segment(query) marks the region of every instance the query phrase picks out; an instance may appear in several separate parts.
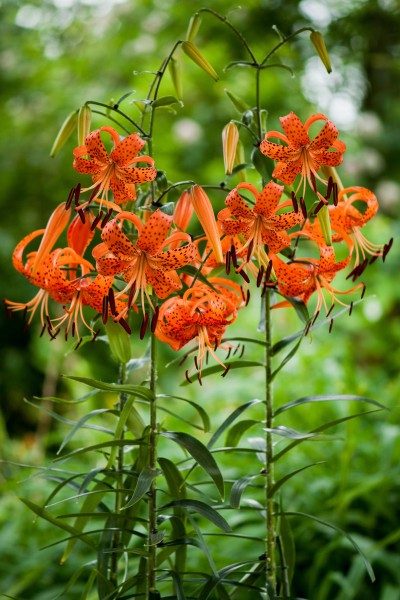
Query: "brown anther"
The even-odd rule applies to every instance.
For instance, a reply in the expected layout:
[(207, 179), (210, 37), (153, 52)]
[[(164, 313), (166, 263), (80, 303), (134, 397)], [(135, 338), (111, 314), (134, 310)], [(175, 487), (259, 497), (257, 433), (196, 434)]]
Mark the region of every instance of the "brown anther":
[(393, 238), (391, 238), (388, 243), (384, 245), (382, 256), (382, 261), (385, 262), (386, 257), (391, 248), (393, 244)]
[(311, 322), (311, 326), (312, 324), (313, 326), (316, 321), (319, 315), (320, 311), (318, 310), (315, 314)]
[(333, 303), (330, 308), (326, 315), (326, 317), (330, 317), (329, 316), (332, 312), (335, 306), (335, 304)]
[(337, 206), (338, 204), (338, 185), (335, 181), (333, 184), (333, 202), (334, 206)]
[(96, 216), (93, 221), (91, 227), (91, 231), (94, 231), (97, 226), (103, 215), (103, 211), (101, 210)]
[(196, 370), (198, 370), (199, 369), (198, 364), (197, 354), (196, 356), (195, 354), (194, 358), (194, 362)]
[(232, 244), (230, 250), (231, 259), (234, 266), (236, 269), (238, 266), (237, 257), (236, 253), (236, 249), (234, 244)]
[(159, 313), (159, 308), (160, 307), (156, 306), (155, 310), (152, 316), (150, 329), (153, 334), (155, 330), (157, 325)]
[(148, 313), (144, 313), (144, 314), (140, 330), (140, 336), (139, 336), (141, 340), (144, 339), (149, 321), (149, 315)]
[(50, 319), (49, 315), (46, 315), (46, 318), (47, 324), (50, 330), (51, 330), (53, 326), (52, 327), (52, 323)]
[(329, 327), (329, 333), (333, 332), (332, 331), (334, 321), (335, 320), (331, 319)]
[(361, 300), (364, 296), (366, 291), (366, 286), (363, 282), (363, 290), (361, 294)]
[(239, 344), (239, 345), (235, 347), (233, 352), (233, 356), (235, 356), (235, 355), (239, 350), (241, 348), (241, 344)]
[(247, 306), (249, 304), (250, 298), (250, 290), (247, 290), (246, 298), (245, 302), (245, 306)]
[[(68, 331), (66, 328), (64, 335), (65, 342), (66, 341), (68, 341)], [(50, 332), (48, 329), (49, 333), (50, 333)]]
[(221, 377), (225, 377), (227, 375), (231, 368), (231, 364), (229, 364), (221, 375)]
[(89, 203), (96, 197), (98, 192), (99, 192), (101, 185), (100, 187), (100, 184), (94, 188), (89, 198)]
[[(22, 317), (23, 320), (25, 321), (27, 317), (28, 307), (27, 305), (26, 305), (23, 312)], [(9, 311), (10, 315), (11, 317), (12, 315), (12, 311)], [(7, 315), (7, 305), (6, 307), (6, 317)], [(45, 316), (48, 317), (48, 315)]]
[(257, 283), (256, 281), (257, 287), (260, 287), (264, 272), (264, 267), (262, 264), (258, 272), (257, 279)]
[(76, 346), (75, 345), (74, 350), (77, 350), (82, 342), (83, 340), (83, 338), (81, 337), (78, 342)]
[(86, 220), (84, 211), (81, 209), (80, 209), (77, 211), (82, 222), (82, 224), (85, 224)]
[(353, 308), (353, 300), (350, 304), (349, 312), (349, 316), (351, 316)]
[(94, 342), (97, 338), (100, 333), (101, 330), (99, 328), (93, 335), (91, 342)]
[(192, 381), (189, 376), (188, 371), (187, 369), (185, 372), (186, 381), (187, 380), (191, 385)]
[(202, 385), (201, 373), (199, 372), (198, 371), (197, 378), (200, 385), (201, 387)]
[(314, 193), (317, 193), (317, 186), (315, 176), (313, 172), (311, 170), (310, 173), (310, 177), (312, 186)]
[(113, 288), (111, 287), (110, 286), (108, 293), (108, 300), (111, 312), (112, 315), (115, 316), (117, 312), (116, 309), (115, 297)]
[(75, 337), (75, 331), (76, 329), (75, 322), (73, 322), (72, 327), (72, 331), (71, 333), (72, 337)]
[(107, 295), (105, 295), (104, 297), (103, 295), (102, 306), (102, 318), (103, 324), (106, 324), (108, 319), (108, 310), (109, 300)]
[(232, 349), (232, 347), (229, 347), (225, 360), (228, 360), (230, 357)]
[(74, 202), (75, 206), (78, 206), (80, 197), (81, 185), (82, 184), (78, 183), (74, 191)]
[(118, 321), (118, 322), (124, 329), (129, 335), (133, 332), (132, 331), (129, 325), (125, 319), (121, 317)]
[(65, 208), (67, 211), (70, 207), (75, 194), (75, 189), (73, 186), (70, 191), (66, 202)]
[(298, 204), (296, 195), (294, 191), (292, 191), (291, 194), (291, 198), (293, 206), (295, 213), (298, 213), (299, 211), (299, 206)]
[(309, 320), (306, 327), (304, 332), (304, 336), (307, 336), (309, 332), (310, 328), (312, 324), (312, 322), (313, 321)]
[(248, 247), (247, 253), (246, 262), (249, 262), (251, 259), (253, 251), (254, 243), (252, 239)]
[(326, 199), (329, 200), (332, 192), (333, 186), (333, 179), (331, 175), (328, 180), (326, 195)]
[(317, 215), (318, 213), (322, 208), (322, 207), (326, 205), (325, 201), (324, 200), (320, 200), (320, 202), (319, 202), (314, 210), (314, 215)]
[(369, 262), (370, 265), (374, 263), (379, 257), (380, 256), (382, 255), (380, 254), (381, 253), (373, 255), (370, 259)]
[(303, 196), (301, 196), (299, 201), (302, 214), (303, 214), (304, 219), (307, 219), (308, 215), (307, 213), (307, 209), (305, 204)]
[(185, 354), (181, 360), (179, 361), (178, 366), (181, 366), (185, 361), (188, 357), (188, 354)]
[(133, 300), (134, 295), (136, 291), (136, 283), (134, 282), (131, 287), (129, 293), (127, 305), (129, 309), (132, 306)]
[(267, 267), (265, 274), (265, 284), (267, 284), (269, 282), (272, 271), (273, 265), (272, 261), (270, 260)]
[(243, 271), (243, 269), (239, 269), (241, 270), (237, 271), (247, 283), (250, 283), (250, 280), (246, 272)]
[[(46, 323), (44, 323), (41, 331), (40, 336), (41, 337), (43, 336), (46, 329)], [(29, 325), (28, 323), (25, 328), (25, 332), (28, 329)]]
[(113, 210), (111, 209), (109, 209), (109, 210), (104, 217), (101, 223), (100, 227), (103, 228), (104, 228), (107, 223), (111, 217), (112, 215)]
[(225, 259), (225, 264), (226, 274), (229, 275), (230, 273), (231, 259), (231, 255), (230, 251), (227, 251)]
[(245, 346), (243, 345), (240, 353), (238, 357), (238, 358), (242, 358), (243, 355), (245, 350)]

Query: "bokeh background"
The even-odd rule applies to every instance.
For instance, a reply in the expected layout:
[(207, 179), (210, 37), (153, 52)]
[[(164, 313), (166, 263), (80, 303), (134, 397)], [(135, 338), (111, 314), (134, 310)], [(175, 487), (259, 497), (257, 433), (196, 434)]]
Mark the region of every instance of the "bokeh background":
[[(48, 157), (51, 146), (63, 119), (89, 99), (107, 103), (134, 89), (132, 98), (142, 99), (151, 77), (138, 71), (155, 71), (176, 40), (184, 38), (191, 14), (204, 5), (226, 15), (241, 30), (258, 56), (263, 56), (278, 41), (277, 30), (286, 35), (308, 24), (323, 32), (333, 65), (333, 74), (327, 75), (305, 32), (280, 51), (276, 60), (293, 68), (294, 77), (285, 69), (270, 70), (263, 78), (262, 103), (268, 109), (269, 129), (279, 129), (278, 117), (293, 110), (303, 119), (313, 112), (323, 112), (336, 123), (349, 150), (340, 172), (345, 184), (359, 184), (374, 190), (380, 202), (380, 213), (366, 233), (373, 242), (395, 241), (386, 262), (377, 261), (366, 271), (367, 297), (351, 316), (336, 320), (332, 336), (321, 329), (284, 370), (276, 386), (277, 403), (316, 393), (354, 393), (374, 398), (391, 409), (348, 422), (330, 444), (306, 444), (292, 460), (291, 468), (317, 459), (327, 463), (293, 480), (285, 498), (290, 507), (327, 518), (355, 536), (377, 571), (377, 582), (372, 586), (354, 552), (344, 539), (309, 522), (293, 522), (299, 567), (295, 579), (297, 595), (318, 600), (400, 599), (400, 474), (399, 407), (400, 323), (399, 250), (398, 246), (400, 182), (400, 10), (397, 0), (248, 0), (241, 9), (224, 0), (180, 2), (176, 0), (3, 0), (0, 4), (1, 17), (0, 190), (1, 199), (0, 264), (2, 296), (20, 302), (32, 297), (32, 288), (12, 269), (11, 256), (16, 243), (27, 233), (40, 227), (78, 179), (70, 161), (76, 140), (72, 138), (56, 158)], [(78, 555), (61, 568), (54, 550), (38, 550), (55, 537), (46, 524), (36, 522), (15, 496), (39, 495), (31, 471), (11, 463), (41, 465), (51, 457), (63, 436), (52, 418), (26, 402), (36, 396), (65, 395), (74, 391), (60, 374), (88, 375), (111, 381), (116, 377), (116, 365), (108, 360), (107, 346), (100, 343), (73, 353), (63, 342), (39, 338), (40, 324), (35, 322), (26, 332), (19, 314), (11, 320), (2, 315), (0, 323), (1, 380), (0, 451), (6, 461), (0, 468), (0, 593), (24, 600), (53, 600), (85, 557)], [(235, 38), (217, 20), (205, 15), (196, 42), (222, 77), (216, 84), (184, 57), (184, 105), (174, 113), (160, 113), (155, 129), (154, 154), (158, 168), (165, 171), (172, 182), (191, 178), (200, 184), (217, 183), (224, 177), (219, 132), (236, 113), (224, 91), (225, 87), (252, 102), (250, 73), (222, 69), (229, 61), (244, 58)], [(214, 430), (229, 410), (232, 385), (241, 402), (248, 398), (247, 382), (227, 379), (207, 382), (204, 395), (211, 403)], [(343, 410), (324, 406), (296, 412), (290, 425), (302, 430), (318, 425), (322, 418), (343, 416)], [(295, 318), (283, 313), (276, 316), (276, 337), (288, 335), (300, 327)], [(176, 367), (160, 371), (160, 386), (174, 386), (184, 375)], [(257, 303), (237, 327), (237, 332), (257, 326)], [(140, 357), (145, 345), (134, 342), (134, 354)], [(124, 107), (135, 116), (135, 107), (128, 98)], [(165, 93), (173, 93), (169, 83), (165, 83)], [(196, 399), (197, 389), (186, 392)], [(165, 363), (173, 357), (165, 350)], [(69, 598), (81, 598), (71, 590)]]

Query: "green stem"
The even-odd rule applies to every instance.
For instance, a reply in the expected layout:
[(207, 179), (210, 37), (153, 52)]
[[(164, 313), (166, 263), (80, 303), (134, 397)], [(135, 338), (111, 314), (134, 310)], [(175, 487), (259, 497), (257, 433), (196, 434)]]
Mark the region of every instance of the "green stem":
[[(156, 381), (157, 377), (156, 356), (156, 337), (151, 334), (150, 343), (150, 362), (149, 385), (150, 389), (153, 393), (153, 397), (150, 406), (150, 422), (149, 445), (149, 467), (154, 470), (157, 468), (157, 417), (156, 394)], [(148, 514), (148, 547), (149, 553), (147, 577), (148, 585), (149, 595), (156, 590), (156, 545), (153, 541), (153, 537), (157, 530), (157, 523), (156, 482), (154, 478), (149, 489)]]
[(266, 378), (266, 438), (265, 436), (266, 448), (265, 452), (266, 466), (265, 498), (266, 518), (266, 543), (265, 547), (267, 568), (266, 575), (267, 581), (274, 591), (276, 591), (276, 560), (275, 556), (276, 540), (274, 504), (272, 489), (274, 484), (274, 473), (272, 433), (267, 429), (271, 429), (273, 425), (273, 391), (271, 375), (272, 373), (272, 328), (271, 305), (271, 292), (267, 290), (265, 294), (265, 360), (266, 368), (265, 372)]
[[(121, 516), (121, 510), (124, 504), (125, 496), (123, 491), (120, 491), (115, 494), (115, 504), (114, 508), (115, 514), (115, 525), (116, 529), (112, 538), (112, 550), (110, 562), (110, 580), (116, 587), (118, 584), (118, 562), (120, 554), (118, 550), (121, 543), (121, 529), (119, 525)], [(119, 490), (123, 490), (124, 486), (123, 482), (124, 460), (124, 451), (123, 446), (120, 446), (118, 450), (116, 470), (116, 488)], [(118, 382), (120, 384), (124, 384), (127, 378), (126, 363), (120, 363), (120, 368)], [(119, 396), (118, 411), (120, 416), (121, 414), (127, 399), (127, 395), (122, 392)], [(120, 436), (124, 437), (124, 432), (122, 432)]]
[(311, 32), (315, 30), (311, 27), (304, 27), (297, 30), (288, 36), (286, 37), (269, 52), (262, 61), (260, 65), (264, 65), (271, 57), (277, 50), (289, 41), (301, 33), (305, 31), (309, 31)]

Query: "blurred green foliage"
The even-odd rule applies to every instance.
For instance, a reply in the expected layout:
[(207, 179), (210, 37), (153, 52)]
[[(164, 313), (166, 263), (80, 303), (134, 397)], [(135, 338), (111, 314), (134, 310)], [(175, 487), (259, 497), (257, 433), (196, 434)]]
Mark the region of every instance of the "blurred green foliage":
[[(400, 291), (396, 283), (400, 261), (397, 244), (400, 177), (397, 163), (400, 134), (400, 12), (396, 0), (322, 0), (249, 0), (241, 10), (224, 0), (185, 3), (174, 0), (42, 0), (22, 1), (4, 0), (1, 4), (1, 185), (0, 260), (3, 297), (22, 302), (32, 296), (30, 285), (12, 269), (11, 254), (16, 244), (27, 232), (41, 227), (56, 204), (64, 200), (78, 178), (70, 165), (74, 138), (54, 160), (49, 157), (50, 147), (65, 116), (89, 99), (108, 103), (135, 89), (124, 105), (134, 117), (139, 113), (130, 100), (144, 98), (150, 78), (141, 70), (157, 70), (176, 39), (184, 39), (190, 16), (203, 5), (229, 16), (261, 57), (277, 42), (277, 31), (286, 34), (310, 24), (323, 32), (333, 65), (333, 74), (327, 75), (305, 33), (277, 54), (277, 61), (294, 69), (294, 78), (284, 69), (268, 70), (263, 78), (262, 97), (271, 129), (279, 129), (278, 117), (293, 111), (305, 119), (312, 111), (324, 112), (337, 123), (349, 150), (341, 173), (345, 183), (368, 186), (376, 192), (381, 205), (380, 216), (368, 230), (368, 236), (377, 242), (395, 238), (394, 248), (383, 266), (379, 260), (366, 271), (367, 299), (351, 315), (338, 319), (330, 336), (321, 328), (278, 376), (275, 393), (277, 405), (310, 394), (354, 393), (372, 397), (392, 409), (350, 421), (336, 430), (340, 438), (330, 443), (306, 443), (290, 457), (289, 471), (314, 461), (327, 461), (293, 478), (283, 494), (286, 509), (306, 512), (331, 520), (354, 536), (376, 569), (377, 582), (372, 586), (351, 547), (338, 534), (296, 517), (293, 521), (298, 563), (294, 586), (298, 596), (315, 600), (398, 599), (400, 586), (400, 501), (399, 437)], [(0, 318), (1, 404), (0, 444), (3, 457), (12, 462), (39, 465), (56, 450), (67, 431), (22, 400), (33, 396), (73, 394), (76, 387), (60, 378), (61, 372), (113, 381), (118, 366), (110, 360), (107, 346), (103, 342), (67, 354), (65, 343), (39, 338), (38, 322), (26, 331), (18, 314), (12, 320)], [(215, 84), (182, 54), (180, 60), (184, 75), (184, 105), (173, 114), (159, 111), (154, 138), (155, 163), (172, 181), (191, 179), (200, 184), (220, 182), (224, 175), (219, 131), (237, 113), (224, 92), (225, 87), (252, 103), (252, 81), (246, 71), (222, 70), (228, 61), (244, 58), (235, 38), (213, 17), (205, 14), (196, 42), (221, 77)], [(51, 548), (40, 553), (37, 549), (59, 539), (44, 522), (33, 521), (30, 512), (14, 498), (21, 493), (40, 503), (52, 487), (37, 488), (35, 477), (21, 483), (21, 469), (9, 465), (0, 467), (0, 592), (25, 600), (53, 600), (86, 557), (78, 551), (62, 568), (57, 563), (58, 554)], [(257, 378), (250, 398), (248, 380), (230, 376), (209, 378), (202, 389), (214, 430), (236, 405), (257, 396)], [(298, 408), (284, 414), (284, 425), (305, 431), (346, 414), (350, 407), (325, 405)], [(297, 318), (285, 310), (273, 315), (276, 339), (298, 330)], [(254, 299), (235, 325), (237, 336), (257, 326), (259, 307)], [(160, 371), (160, 388), (173, 391), (184, 373), (175, 366)], [(240, 466), (243, 473), (254, 474), (260, 466), (245, 456)], [(198, 386), (185, 388), (186, 397), (198, 400)], [(62, 414), (76, 420), (84, 409), (73, 408)], [(217, 457), (229, 479), (229, 458)], [(135, 356), (145, 351), (144, 344), (134, 341)], [(67, 598), (80, 598), (79, 585)], [(174, 93), (170, 83), (165, 82), (164, 94)], [(164, 348), (165, 363), (175, 357)], [(215, 196), (216, 208), (221, 208), (223, 199)], [(220, 537), (220, 556), (227, 552)], [(257, 352), (248, 346), (246, 357)], [(173, 429), (173, 417), (168, 417), (168, 427)], [(95, 116), (95, 126), (104, 122)]]

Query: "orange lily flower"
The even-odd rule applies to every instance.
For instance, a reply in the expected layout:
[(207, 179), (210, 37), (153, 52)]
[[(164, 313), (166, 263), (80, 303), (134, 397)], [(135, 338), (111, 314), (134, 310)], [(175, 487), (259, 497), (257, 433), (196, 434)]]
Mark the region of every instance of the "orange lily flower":
[[(125, 316), (133, 302), (141, 295), (142, 309), (145, 314), (145, 297), (154, 311), (147, 287), (151, 285), (156, 295), (160, 298), (164, 298), (183, 286), (176, 271), (193, 260), (197, 252), (196, 248), (189, 235), (183, 232), (175, 232), (167, 237), (173, 218), (159, 209), (151, 215), (144, 226), (137, 215), (125, 211), (121, 212), (103, 228), (102, 237), (103, 242), (94, 248), (93, 253), (99, 273), (106, 276), (122, 275), (126, 285), (121, 291), (116, 294), (117, 299), (128, 292), (129, 299), (125, 310), (120, 313), (116, 320)], [(139, 233), (135, 244), (122, 231), (122, 220), (131, 221)], [(165, 251), (165, 248), (177, 242), (188, 242), (183, 246), (174, 247)]]
[[(276, 253), (291, 245), (291, 241), (287, 231), (303, 220), (302, 214), (293, 211), (277, 214), (278, 211), (293, 204), (288, 200), (279, 204), (284, 187), (271, 181), (264, 188), (260, 194), (252, 184), (243, 182), (230, 192), (225, 201), (227, 207), (219, 212), (218, 216), (223, 232), (231, 236), (235, 235), (242, 236), (245, 241), (240, 251), (247, 249), (247, 258), (244, 264), (249, 263), (254, 252), (267, 245), (271, 252)], [(256, 201), (253, 210), (249, 208), (239, 193), (239, 189), (244, 189), (251, 192)]]
[(197, 354), (195, 358), (195, 366), (186, 372), (186, 377), (190, 382), (189, 375), (195, 368), (199, 371), (199, 379), (201, 383), (201, 373), (206, 355), (210, 353), (217, 362), (227, 371), (227, 367), (217, 356), (215, 351), (221, 342), (227, 326), (236, 319), (237, 310), (245, 305), (240, 286), (228, 280), (221, 278), (210, 278), (209, 282), (213, 285), (213, 289), (205, 284), (196, 282), (194, 286), (185, 291), (182, 297), (172, 297), (165, 301), (160, 308), (159, 316), (155, 332), (158, 339), (169, 344), (174, 350), (178, 351), (193, 339), (197, 339)]
[[(137, 156), (145, 144), (144, 140), (135, 132), (121, 140), (116, 130), (108, 126), (104, 126), (92, 132), (86, 137), (84, 145), (75, 148), (73, 166), (78, 173), (91, 174), (94, 184), (84, 191), (98, 187), (98, 193), (102, 201), (107, 200), (109, 189), (113, 191), (115, 203), (120, 204), (136, 198), (135, 184), (141, 184), (154, 180), (157, 172), (152, 158), (145, 155)], [(101, 131), (107, 132), (112, 138), (114, 145), (113, 151), (108, 153), (101, 138)], [(139, 162), (149, 163), (150, 167), (138, 167), (132, 166)]]
[[(268, 131), (260, 145), (260, 151), (268, 157), (278, 161), (273, 172), (272, 176), (289, 185), (293, 183), (298, 174), (302, 174), (300, 183), (308, 181), (312, 189), (316, 192), (315, 177), (325, 184), (328, 183), (317, 174), (322, 165), (335, 167), (341, 164), (346, 147), (344, 143), (338, 139), (339, 132), (334, 124), (323, 114), (314, 114), (303, 124), (297, 115), (292, 112), (280, 119), (284, 134), (277, 131)], [(308, 132), (311, 125), (318, 120), (324, 120), (325, 124), (319, 134), (311, 141)], [(270, 142), (269, 138), (276, 138), (282, 141), (287, 145)]]
[[(364, 286), (363, 282), (345, 292), (332, 287), (332, 282), (337, 273), (345, 268), (349, 263), (351, 255), (340, 261), (336, 262), (333, 246), (325, 246), (322, 234), (320, 238), (313, 237), (314, 240), (318, 239), (320, 255), (320, 259), (310, 258), (303, 258), (287, 264), (275, 254), (269, 254), (277, 280), (278, 291), (284, 296), (300, 298), (306, 305), (314, 292), (317, 292), (317, 302), (314, 314), (315, 319), (323, 305), (328, 315), (336, 302), (344, 306), (348, 305), (338, 299), (336, 295), (349, 294)], [(276, 308), (291, 306), (287, 300), (274, 305)], [(327, 292), (331, 300), (329, 310), (327, 305), (323, 290)], [(306, 232), (299, 233), (311, 238)]]

